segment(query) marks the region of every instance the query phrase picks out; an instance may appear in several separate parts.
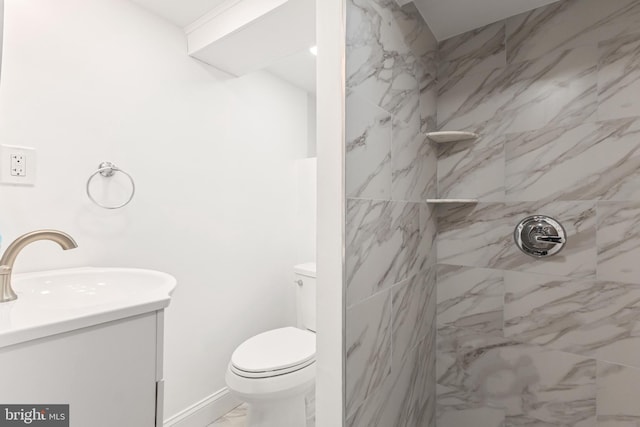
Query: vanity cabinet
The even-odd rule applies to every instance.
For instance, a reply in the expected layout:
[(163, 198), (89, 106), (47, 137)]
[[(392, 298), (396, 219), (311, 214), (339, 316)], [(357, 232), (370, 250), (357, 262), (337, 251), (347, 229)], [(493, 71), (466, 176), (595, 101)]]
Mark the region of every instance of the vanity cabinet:
[(162, 380), (163, 310), (159, 310), (24, 342), (0, 348), (0, 404), (70, 404), (70, 427), (145, 427), (162, 426), (163, 384)]

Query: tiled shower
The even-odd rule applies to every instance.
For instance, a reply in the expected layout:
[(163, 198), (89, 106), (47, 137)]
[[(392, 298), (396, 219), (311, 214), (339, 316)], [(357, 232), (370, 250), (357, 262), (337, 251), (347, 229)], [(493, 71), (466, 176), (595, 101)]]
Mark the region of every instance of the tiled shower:
[[(564, 0), (437, 43), (413, 4), (401, 7), (393, 0), (349, 0), (347, 4), (346, 230), (347, 300), (346, 408), (347, 426), (436, 426), (440, 427), (547, 426), (633, 426), (640, 420), (640, 274), (640, 32), (640, 0)], [(564, 224), (569, 240), (564, 250), (553, 258), (535, 259), (520, 252), (513, 242), (513, 229), (520, 220), (532, 214), (546, 214)], [(428, 141), (424, 132), (436, 130), (472, 131), (481, 135), (477, 140), (439, 145)], [(426, 198), (479, 199), (477, 204), (428, 205)]]

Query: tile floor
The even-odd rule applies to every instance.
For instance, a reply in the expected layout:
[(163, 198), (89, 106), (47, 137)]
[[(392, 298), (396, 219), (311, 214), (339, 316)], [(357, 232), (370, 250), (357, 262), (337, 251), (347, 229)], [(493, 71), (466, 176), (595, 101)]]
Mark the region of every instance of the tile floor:
[[(246, 404), (242, 404), (214, 422), (206, 427), (245, 427), (246, 425), (247, 408)], [(308, 415), (307, 420), (307, 427), (315, 427), (315, 397), (313, 394), (306, 397), (306, 410)]]
[(244, 427), (247, 413), (247, 408), (245, 404), (239, 406), (211, 424), (207, 427)]

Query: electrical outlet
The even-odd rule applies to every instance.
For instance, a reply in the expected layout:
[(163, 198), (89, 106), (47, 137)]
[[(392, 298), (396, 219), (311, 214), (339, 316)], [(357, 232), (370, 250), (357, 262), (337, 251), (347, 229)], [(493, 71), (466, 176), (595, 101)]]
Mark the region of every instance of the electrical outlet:
[(25, 155), (21, 154), (12, 153), (11, 156), (10, 170), (11, 176), (23, 177), (26, 176), (26, 162)]
[(18, 146), (0, 145), (0, 184), (23, 185), (34, 185), (36, 174), (36, 152), (34, 148)]

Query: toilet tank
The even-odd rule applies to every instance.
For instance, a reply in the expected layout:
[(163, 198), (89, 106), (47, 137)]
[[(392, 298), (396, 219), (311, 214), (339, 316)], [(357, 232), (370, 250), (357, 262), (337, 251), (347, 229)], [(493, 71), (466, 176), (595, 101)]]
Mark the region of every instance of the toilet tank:
[(297, 305), (298, 323), (299, 327), (315, 332), (316, 330), (316, 263), (306, 263), (294, 266), (294, 279), (297, 289)]

